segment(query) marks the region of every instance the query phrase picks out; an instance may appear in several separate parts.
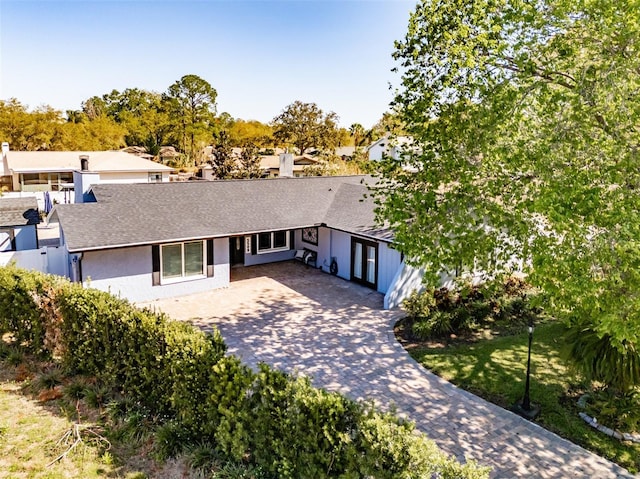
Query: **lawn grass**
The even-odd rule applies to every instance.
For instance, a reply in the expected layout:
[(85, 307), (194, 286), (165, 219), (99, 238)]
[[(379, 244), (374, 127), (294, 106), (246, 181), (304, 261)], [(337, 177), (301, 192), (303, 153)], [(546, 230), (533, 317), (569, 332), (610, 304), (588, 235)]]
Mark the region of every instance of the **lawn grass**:
[[(578, 415), (577, 399), (584, 390), (579, 377), (567, 368), (560, 355), (564, 326), (558, 322), (552, 321), (538, 325), (534, 333), (531, 361), (531, 401), (541, 407), (541, 414), (535, 421), (547, 429), (636, 473), (640, 470), (640, 444), (623, 443), (596, 431), (585, 423)], [(505, 336), (468, 344), (434, 348), (415, 347), (409, 350), (412, 357), (427, 368), (447, 380), (502, 407), (509, 408), (517, 401), (521, 400), (524, 390), (527, 356), (528, 334), (524, 333), (513, 336)]]
[(86, 445), (79, 447), (65, 458), (49, 466), (47, 465), (65, 451), (66, 447), (56, 445), (59, 439), (72, 427), (73, 423), (62, 415), (58, 415), (20, 393), (21, 387), (16, 381), (1, 381), (0, 386), (0, 478), (36, 478), (59, 479), (73, 477), (90, 479), (109, 476), (113, 477), (113, 468), (109, 461), (109, 455), (103, 455), (99, 448)]

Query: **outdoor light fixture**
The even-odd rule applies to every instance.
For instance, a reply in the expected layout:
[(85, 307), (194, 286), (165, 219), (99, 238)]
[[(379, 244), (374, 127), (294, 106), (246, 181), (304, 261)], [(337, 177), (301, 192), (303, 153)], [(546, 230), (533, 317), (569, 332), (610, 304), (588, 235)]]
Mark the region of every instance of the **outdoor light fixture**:
[(530, 403), (530, 375), (531, 353), (532, 340), (534, 327), (532, 318), (530, 319), (528, 329), (529, 336), (528, 343), (528, 354), (526, 376), (526, 381), (524, 397), (521, 402), (517, 402), (512, 408), (514, 412), (527, 419), (532, 420), (540, 413), (540, 407)]

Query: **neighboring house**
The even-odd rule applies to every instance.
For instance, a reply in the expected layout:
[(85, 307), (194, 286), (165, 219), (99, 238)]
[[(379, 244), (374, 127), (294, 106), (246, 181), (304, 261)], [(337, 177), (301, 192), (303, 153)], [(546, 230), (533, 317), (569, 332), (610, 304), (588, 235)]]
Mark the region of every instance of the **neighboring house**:
[(159, 149), (158, 157), (161, 164), (166, 164), (175, 160), (180, 157), (180, 153), (172, 146), (164, 146)]
[(341, 147), (337, 147), (335, 150), (335, 155), (339, 157), (344, 161), (348, 161), (352, 160), (354, 156), (356, 151), (356, 147), (354, 146), (345, 146)]
[[(305, 172), (308, 167), (318, 164), (318, 159), (308, 154), (295, 156), (290, 153), (286, 158), (286, 162), (292, 162), (289, 164), (284, 162), (282, 155), (287, 155), (283, 153), (279, 155), (265, 155), (260, 157), (260, 167), (262, 171), (262, 178), (276, 178), (282, 176), (302, 177), (306, 176)], [(202, 179), (209, 180), (215, 180), (212, 165), (201, 166), (199, 175)], [(232, 152), (239, 159), (240, 152), (235, 153), (235, 147)]]
[(410, 148), (411, 142), (411, 138), (402, 136), (394, 137), (385, 136), (385, 137), (379, 139), (367, 147), (368, 154), (371, 161), (379, 161), (383, 159), (383, 157), (389, 157), (397, 160), (400, 159), (403, 152)]
[[(305, 172), (308, 167), (318, 164), (318, 159), (308, 154), (294, 156), (293, 154), (288, 154), (287, 161), (292, 161), (291, 169), (289, 170), (289, 166), (282, 163), (282, 155), (287, 155), (285, 154), (261, 157), (261, 167), (265, 173), (263, 177), (270, 178), (275, 178), (281, 176), (285, 176), (302, 177), (306, 176)], [(283, 173), (283, 171), (288, 171), (288, 173)]]
[(34, 197), (28, 197), (26, 198), (0, 198), (0, 251), (18, 251), (34, 249), (38, 249), (38, 241), (37, 226), (40, 222), (37, 202)]
[(393, 248), (391, 231), (375, 225), (374, 204), (363, 182), (373, 180), (362, 176), (343, 177), (283, 178), (268, 180), (232, 180), (228, 181), (119, 185), (98, 184), (91, 188), (95, 203), (57, 205), (52, 217), (60, 222), (61, 244), (67, 251), (71, 279), (137, 301), (168, 297), (225, 287), (230, 283), (230, 267), (238, 265), (248, 266), (292, 259), (304, 249), (315, 252), (315, 265), (342, 278), (360, 283), (375, 290), (399, 298), (397, 280), (404, 266), (401, 254)]
[(74, 202), (74, 171), (82, 170), (94, 172), (93, 182), (126, 183), (168, 182), (171, 168), (123, 151), (10, 151), (8, 143), (2, 143), (2, 170), (0, 174), (5, 191), (25, 196), (29, 194), (38, 198), (42, 203), (42, 192), (50, 191), (53, 200), (61, 203)]

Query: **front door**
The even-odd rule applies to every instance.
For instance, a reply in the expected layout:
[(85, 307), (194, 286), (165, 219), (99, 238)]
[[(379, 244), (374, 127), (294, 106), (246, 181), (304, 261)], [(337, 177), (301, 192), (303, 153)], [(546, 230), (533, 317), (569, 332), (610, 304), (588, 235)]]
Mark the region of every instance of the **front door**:
[(244, 265), (244, 250), (245, 242), (244, 237), (240, 236), (229, 238), (230, 264), (231, 266), (238, 265)]
[(365, 240), (360, 238), (352, 237), (351, 246), (351, 280), (377, 290), (377, 276), (378, 270), (377, 266), (378, 260), (378, 247), (377, 243)]

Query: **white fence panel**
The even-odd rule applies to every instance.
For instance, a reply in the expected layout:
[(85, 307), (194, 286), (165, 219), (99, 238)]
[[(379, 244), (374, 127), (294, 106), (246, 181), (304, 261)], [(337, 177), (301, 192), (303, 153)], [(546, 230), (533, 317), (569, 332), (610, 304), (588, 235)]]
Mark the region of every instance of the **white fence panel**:
[(0, 252), (0, 266), (5, 266), (13, 260), (19, 268), (39, 271), (45, 273), (54, 274), (68, 277), (68, 263), (66, 251), (62, 248), (56, 247), (44, 247), (37, 249), (7, 252)]

